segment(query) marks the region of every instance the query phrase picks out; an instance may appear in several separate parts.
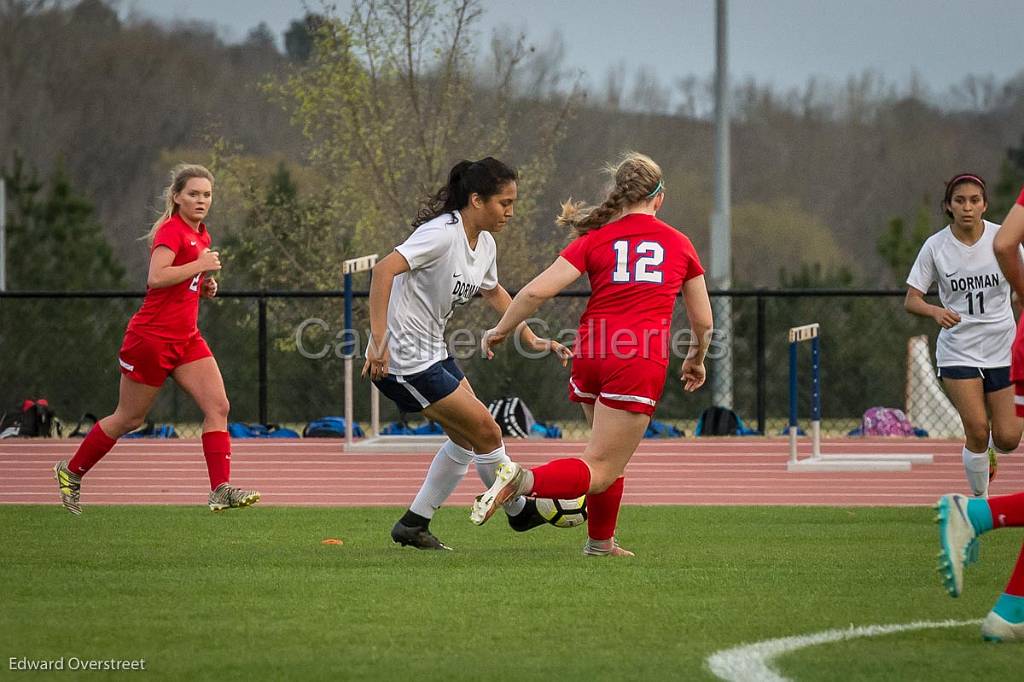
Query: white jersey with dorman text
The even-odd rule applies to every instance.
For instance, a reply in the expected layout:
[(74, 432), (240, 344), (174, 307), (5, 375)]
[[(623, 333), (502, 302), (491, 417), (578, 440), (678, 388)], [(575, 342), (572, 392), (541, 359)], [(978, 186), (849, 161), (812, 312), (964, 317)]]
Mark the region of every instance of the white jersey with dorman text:
[(497, 286), (496, 247), (492, 235), (485, 231), (480, 232), (475, 249), (471, 248), (460, 214), (456, 212), (443, 214), (417, 227), (405, 242), (395, 248), (409, 263), (410, 271), (396, 276), (393, 283), (387, 317), (389, 359), (388, 372), (400, 376), (415, 374), (448, 357), (448, 351), (444, 336), (445, 326), (457, 306), (468, 303), (480, 289), (491, 290)]
[(939, 298), (942, 306), (960, 315), (960, 322), (951, 328), (939, 331), (936, 348), (936, 363), (938, 367), (961, 366), (988, 368), (1009, 366), (1015, 331), (1015, 323), (1011, 307), (1011, 289), (1001, 271), (993, 251), (993, 240), (1000, 226), (984, 220), (984, 232), (976, 243), (967, 245), (957, 239), (949, 226), (929, 237), (923, 246), (907, 279), (909, 286), (926, 293), (933, 283), (937, 283)]

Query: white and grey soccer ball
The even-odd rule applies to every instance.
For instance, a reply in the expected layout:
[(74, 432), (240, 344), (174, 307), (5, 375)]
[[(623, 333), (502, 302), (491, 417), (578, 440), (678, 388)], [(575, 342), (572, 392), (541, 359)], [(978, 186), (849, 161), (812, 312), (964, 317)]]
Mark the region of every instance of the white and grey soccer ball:
[(569, 528), (581, 525), (587, 521), (586, 495), (573, 499), (536, 498), (535, 502), (539, 513), (549, 524), (562, 528)]

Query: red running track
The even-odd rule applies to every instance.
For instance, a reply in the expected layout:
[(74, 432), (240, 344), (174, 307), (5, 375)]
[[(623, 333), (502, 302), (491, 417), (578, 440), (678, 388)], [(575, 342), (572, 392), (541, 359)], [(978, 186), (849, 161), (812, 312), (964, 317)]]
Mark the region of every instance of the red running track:
[[(827, 440), (823, 446), (824, 453), (914, 453), (935, 455), (934, 464), (915, 464), (909, 473), (787, 473), (788, 443), (783, 439), (717, 438), (711, 439), (644, 442), (628, 467), (624, 502), (630, 504), (717, 505), (775, 505), (908, 506), (933, 504), (942, 493), (967, 491), (960, 458), (961, 443), (923, 439)], [(405, 506), (413, 499), (433, 454), (344, 454), (341, 441), (321, 439), (294, 441), (234, 441), (233, 484), (260, 489), (264, 505), (349, 506)], [(191, 440), (122, 442), (84, 479), (82, 504), (205, 504), (209, 484), (199, 440)], [(58, 494), (49, 469), (59, 459), (70, 459), (78, 440), (0, 440), (0, 504), (58, 504)], [(529, 441), (508, 443), (509, 456), (527, 466), (537, 465), (554, 457), (579, 455), (584, 444), (570, 441)], [(1024, 471), (1015, 455), (1004, 456), (991, 493), (1002, 494), (1024, 490)], [(450, 500), (450, 504), (468, 506), (482, 487), (472, 468)]]

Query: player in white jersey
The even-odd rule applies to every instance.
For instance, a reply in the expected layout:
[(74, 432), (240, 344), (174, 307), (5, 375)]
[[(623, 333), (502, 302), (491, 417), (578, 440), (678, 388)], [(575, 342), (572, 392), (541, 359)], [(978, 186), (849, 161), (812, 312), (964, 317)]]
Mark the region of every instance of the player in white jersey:
[[(954, 177), (947, 183), (942, 208), (952, 222), (925, 242), (907, 279), (906, 310), (913, 314), (934, 319), (941, 328), (937, 339), (936, 363), (945, 388), (963, 422), (966, 438), (962, 454), (966, 475), (974, 496), (986, 496), (990, 479), (995, 474), (998, 454), (1017, 449), (1022, 435), (1022, 421), (1015, 416), (1013, 387), (1010, 378), (1011, 351), (1016, 327), (1011, 305), (1011, 288), (1003, 276), (993, 251), (993, 241), (1000, 226), (982, 219), (988, 203), (984, 180), (976, 174), (964, 173)], [(941, 306), (934, 306), (924, 300), (924, 296), (933, 283), (937, 283)]]
[[(491, 233), (500, 232), (512, 216), (517, 195), (517, 174), (497, 159), (489, 157), (476, 162), (462, 161), (451, 168), (448, 181), (418, 214), (413, 234), (374, 267), (370, 293), (371, 340), (363, 373), (404, 412), (421, 412), (430, 420), (440, 424), (449, 438), (434, 457), (423, 485), (407, 511), (391, 530), (393, 542), (422, 549), (449, 549), (431, 533), (428, 524), (474, 462), (483, 483), (493, 485), (497, 466), (510, 461), (505, 451), (501, 430), (450, 355), (443, 334), (456, 306), (468, 303), (477, 292), (501, 315), (508, 308), (512, 298), (497, 280), (495, 243)], [(520, 496), (505, 506), (510, 526), (522, 532), (544, 523), (533, 501)], [(556, 352), (564, 366), (572, 353), (559, 343), (538, 337), (524, 324), (518, 329), (525, 349)]]

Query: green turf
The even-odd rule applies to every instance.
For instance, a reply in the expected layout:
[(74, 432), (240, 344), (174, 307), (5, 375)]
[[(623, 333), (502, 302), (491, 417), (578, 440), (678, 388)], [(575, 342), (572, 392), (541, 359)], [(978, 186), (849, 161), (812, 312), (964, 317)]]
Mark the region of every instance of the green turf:
[[(255, 508), (213, 515), (201, 507), (89, 507), (76, 519), (57, 507), (0, 505), (0, 669), (6, 674), (10, 658), (146, 658), (146, 679), (277, 679), (486, 680), (713, 679), (704, 662), (713, 651), (747, 642), (849, 626), (983, 617), (1004, 585), (1022, 540), (1019, 531), (992, 532), (982, 543), (982, 562), (969, 570), (964, 595), (955, 601), (944, 594), (933, 569), (938, 540), (929, 509), (626, 507), (621, 514), (619, 538), (639, 556), (631, 560), (581, 557), (582, 529), (543, 528), (513, 535), (500, 515), (482, 529), (469, 524), (467, 509), (442, 509), (433, 528), (457, 552), (420, 552), (391, 545), (387, 533), (398, 509)], [(777, 668), (796, 680), (1018, 679), (1024, 646), (984, 644), (976, 626), (910, 633), (817, 646), (780, 657)], [(344, 546), (321, 546), (326, 537), (342, 538)], [(90, 673), (90, 680), (127, 673)]]

